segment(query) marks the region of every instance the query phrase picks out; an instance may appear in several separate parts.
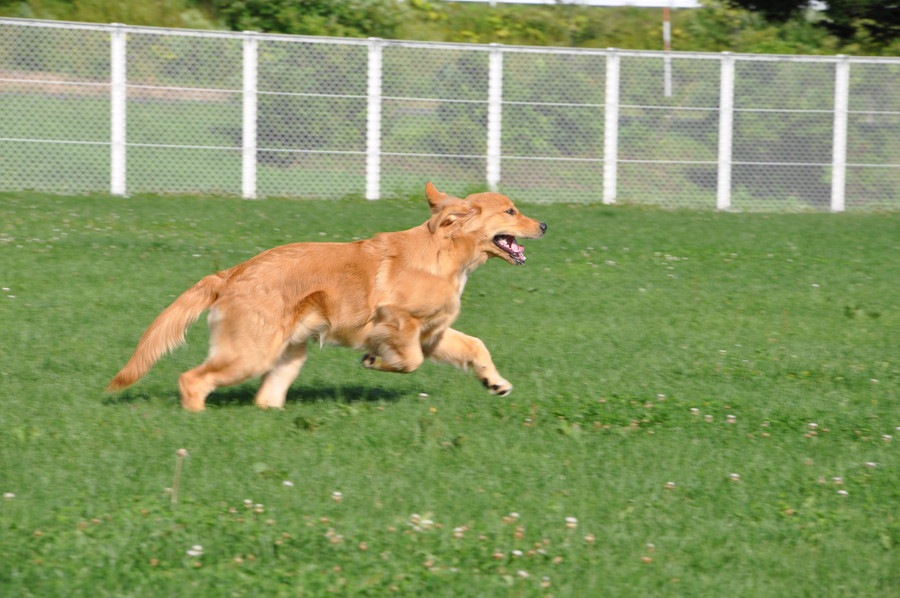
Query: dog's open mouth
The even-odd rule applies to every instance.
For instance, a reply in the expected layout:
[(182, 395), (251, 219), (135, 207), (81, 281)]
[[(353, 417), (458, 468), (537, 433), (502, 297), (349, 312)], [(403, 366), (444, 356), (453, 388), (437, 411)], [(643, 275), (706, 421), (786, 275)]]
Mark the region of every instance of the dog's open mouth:
[(524, 248), (518, 244), (515, 237), (510, 235), (496, 235), (493, 240), (494, 244), (509, 255), (517, 265), (523, 265), (526, 259), (524, 253)]

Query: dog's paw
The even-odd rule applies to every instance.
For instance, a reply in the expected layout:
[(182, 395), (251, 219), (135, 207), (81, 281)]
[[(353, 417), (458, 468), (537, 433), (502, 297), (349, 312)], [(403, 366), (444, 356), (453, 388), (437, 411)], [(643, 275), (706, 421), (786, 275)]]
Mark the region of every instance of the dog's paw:
[(510, 394), (513, 388), (513, 386), (507, 381), (501, 378), (497, 380), (492, 381), (487, 378), (482, 378), (481, 382), (490, 393), (497, 396), (506, 396)]
[(361, 362), (363, 366), (368, 369), (376, 369), (380, 368), (382, 359), (378, 356), (373, 354), (365, 354), (362, 359)]

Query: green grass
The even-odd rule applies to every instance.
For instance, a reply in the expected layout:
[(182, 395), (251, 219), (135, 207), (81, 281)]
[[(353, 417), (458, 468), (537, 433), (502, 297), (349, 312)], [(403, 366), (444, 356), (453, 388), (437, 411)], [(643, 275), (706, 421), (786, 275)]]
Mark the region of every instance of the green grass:
[[(491, 398), (470, 375), (432, 363), (407, 376), (367, 372), (352, 352), (334, 347), (314, 352), (280, 413), (253, 408), (254, 383), (218, 391), (204, 414), (187, 414), (178, 407), (176, 375), (202, 360), (207, 345), (202, 321), (190, 331), (188, 345), (163, 360), (134, 388), (113, 397), (102, 392), (157, 312), (196, 280), (274, 245), (299, 240), (344, 241), (417, 225), (427, 216), (424, 201), (246, 201), (189, 197), (48, 197), (40, 194), (0, 193), (0, 381), (0, 491), (16, 496), (0, 500), (0, 591), (7, 596), (385, 595), (450, 596), (891, 596), (900, 588), (898, 462), (900, 319), (897, 289), (900, 214), (733, 214), (579, 205), (523, 205), (525, 212), (550, 223), (545, 239), (527, 242), (528, 264), (518, 269), (494, 260), (471, 277), (457, 328), (485, 339), (500, 370), (517, 388), (509, 398)], [(179, 448), (187, 448), (176, 505), (170, 495)], [(202, 557), (185, 554), (194, 545), (203, 545)]]

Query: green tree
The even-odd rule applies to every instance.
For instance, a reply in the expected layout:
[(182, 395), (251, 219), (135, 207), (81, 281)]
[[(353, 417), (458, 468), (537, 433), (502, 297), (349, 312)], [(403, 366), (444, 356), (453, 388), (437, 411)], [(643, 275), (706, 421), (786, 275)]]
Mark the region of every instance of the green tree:
[(324, 35), (354, 37), (392, 37), (407, 13), (405, 6), (397, 0), (212, 0), (219, 15), (232, 30), (254, 30), (272, 33), (283, 33), (307, 35)]
[[(828, 0), (823, 10), (824, 18), (819, 24), (843, 40), (851, 40), (862, 35), (869, 36), (880, 44), (886, 44), (900, 37), (900, 3), (896, 0)], [(811, 0), (727, 0), (728, 4), (762, 14), (767, 20), (782, 23), (798, 15), (812, 6)]]

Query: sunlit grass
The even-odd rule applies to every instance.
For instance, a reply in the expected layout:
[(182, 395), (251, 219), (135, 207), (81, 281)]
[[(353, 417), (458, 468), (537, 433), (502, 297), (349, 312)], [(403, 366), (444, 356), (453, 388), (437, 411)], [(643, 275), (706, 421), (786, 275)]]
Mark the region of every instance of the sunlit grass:
[(280, 413), (253, 408), (254, 383), (216, 392), (205, 414), (187, 414), (178, 408), (176, 375), (202, 360), (207, 345), (202, 321), (191, 330), (188, 346), (165, 358), (134, 388), (113, 397), (101, 392), (157, 312), (202, 275), (240, 262), (267, 247), (297, 240), (347, 241), (420, 224), (428, 214), (423, 200), (367, 202), (267, 201), (181, 197), (48, 197), (37, 194), (0, 194), (0, 375), (3, 407), (0, 411), (0, 586), (7, 595), (340, 595), (545, 596), (648, 595), (891, 595), (897, 588), (897, 439), (900, 342), (896, 285), (900, 214), (725, 214), (564, 205), (520, 205), (526, 213), (550, 223), (547, 237), (526, 243), (528, 262), (522, 269), (493, 261), (471, 276), (457, 328), (485, 339), (501, 373), (517, 387), (508, 399), (491, 398), (473, 377), (432, 363), (407, 376), (365, 371), (351, 350), (315, 349)]

